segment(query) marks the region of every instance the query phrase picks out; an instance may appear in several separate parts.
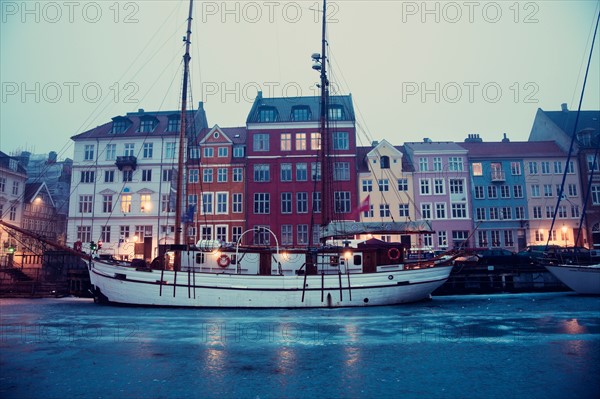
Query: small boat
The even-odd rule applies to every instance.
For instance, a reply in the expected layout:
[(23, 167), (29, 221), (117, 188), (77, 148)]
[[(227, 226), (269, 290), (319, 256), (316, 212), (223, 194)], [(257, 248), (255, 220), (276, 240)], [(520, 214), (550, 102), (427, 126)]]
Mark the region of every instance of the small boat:
[(554, 276), (571, 289), (579, 294), (594, 295), (600, 295), (600, 264), (586, 265), (577, 265), (562, 264), (558, 265), (544, 265)]

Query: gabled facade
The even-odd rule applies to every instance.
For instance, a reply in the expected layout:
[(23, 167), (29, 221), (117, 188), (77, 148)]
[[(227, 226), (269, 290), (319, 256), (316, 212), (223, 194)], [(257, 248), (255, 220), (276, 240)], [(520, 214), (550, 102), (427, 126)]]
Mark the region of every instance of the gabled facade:
[[(16, 158), (8, 155), (0, 151), (0, 220), (7, 223), (18, 227), (22, 227), (23, 208), (23, 200), (25, 187), (27, 176), (26, 171)], [(10, 248), (22, 249), (21, 243), (14, 236), (14, 231), (7, 231), (4, 227), (0, 226), (0, 252), (3, 256), (7, 254)], [(5, 262), (2, 258), (0, 261)]]
[[(551, 140), (555, 141), (567, 155), (571, 144), (571, 138), (575, 136), (572, 158), (577, 164), (580, 174), (581, 198), (588, 198), (584, 212), (584, 224), (578, 228), (583, 229), (583, 239), (578, 243), (591, 248), (600, 249), (600, 166), (598, 149), (600, 145), (600, 111), (594, 110), (577, 112), (568, 110), (566, 104), (562, 104), (562, 111), (545, 111), (538, 108), (528, 141), (540, 141)], [(588, 196), (588, 185), (590, 188)]]
[(190, 149), (188, 163), (187, 196), (188, 210), (192, 205), (195, 210), (195, 215), (188, 231), (189, 240), (195, 243), (199, 240), (218, 240), (224, 242), (237, 242), (245, 229), (246, 222), (245, 195), (246, 174), (245, 153), (246, 129), (242, 127), (234, 128), (221, 128), (216, 124), (213, 128), (202, 130), (199, 134), (196, 143)]
[[(265, 98), (259, 93), (247, 118), (247, 169), (246, 203), (247, 229), (252, 229), (255, 233), (249, 235), (253, 244), (274, 244), (273, 235), (279, 237), (279, 245), (286, 247), (299, 247), (319, 242), (319, 231), (310, 227), (322, 224), (322, 206), (330, 206), (333, 219), (350, 219), (356, 217), (352, 214), (357, 204), (357, 187), (355, 119), (351, 96), (331, 96), (329, 108), (330, 123), (328, 135), (333, 155), (330, 177), (322, 176), (322, 164), (319, 156), (322, 142), (319, 122), (320, 112), (319, 97)], [(321, 193), (322, 178), (327, 178), (326, 192)]]
[[(416, 210), (414, 201), (413, 168), (404, 155), (402, 147), (392, 145), (385, 140), (374, 142), (371, 147), (357, 147), (359, 199), (360, 203), (368, 205), (369, 209), (359, 212), (360, 221), (369, 222), (406, 222), (415, 220)], [(417, 238), (406, 235), (402, 236), (396, 235), (382, 235), (377, 238), (390, 242), (403, 242), (408, 248), (418, 245)]]
[(469, 174), (466, 150), (455, 143), (445, 142), (434, 142), (426, 138), (424, 142), (410, 143), (405, 143), (405, 148), (415, 171), (413, 179), (414, 199), (416, 210), (415, 220), (425, 220), (430, 222), (435, 233), (418, 236), (419, 242), (418, 247), (424, 249), (444, 250), (463, 246), (472, 246), (471, 232), (473, 228), (473, 224), (469, 194)]
[[(25, 187), (23, 217), (23, 228), (28, 230), (51, 241), (64, 244), (65, 240), (64, 232), (66, 232), (65, 219), (58, 214), (55, 203), (45, 183), (27, 183)], [(37, 240), (27, 237), (24, 238), (26, 250), (37, 254), (41, 254), (44, 248)]]
[[(175, 197), (180, 119), (178, 111), (147, 112), (141, 110), (116, 117), (110, 122), (73, 137), (75, 143), (69, 212), (67, 244), (71, 245), (78, 241), (83, 242), (83, 249), (87, 252), (91, 241), (103, 243), (100, 253), (110, 254), (122, 259), (141, 258), (151, 260), (158, 255), (158, 245), (174, 243), (175, 207)], [(206, 127), (199, 124), (207, 121), (201, 103), (198, 111), (188, 113), (187, 131), (188, 142), (194, 140), (197, 132)]]

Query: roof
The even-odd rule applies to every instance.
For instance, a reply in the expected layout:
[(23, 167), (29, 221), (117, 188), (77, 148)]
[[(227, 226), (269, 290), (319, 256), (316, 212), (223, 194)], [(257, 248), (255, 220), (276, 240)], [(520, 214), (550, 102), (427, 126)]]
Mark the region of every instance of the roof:
[[(246, 144), (246, 127), (222, 127), (218, 126), (218, 129), (224, 133), (232, 142), (234, 144)], [(205, 128), (198, 133), (197, 140), (200, 141), (215, 127)]]
[[(367, 156), (376, 146), (358, 146), (356, 150), (357, 152), (357, 163), (358, 173), (369, 173), (370, 171), (369, 166), (367, 160)], [(414, 172), (414, 168), (407, 155), (404, 146), (394, 146), (394, 148), (402, 153), (402, 172)]]
[[(540, 109), (555, 125), (565, 132), (568, 136), (572, 136), (575, 126), (575, 122), (577, 118), (577, 111), (545, 111)], [(579, 112), (579, 119), (577, 122), (577, 129), (576, 133), (587, 128), (591, 128), (600, 133), (600, 110), (587, 110)]]
[(8, 170), (12, 170), (17, 173), (27, 176), (27, 172), (23, 165), (19, 161), (18, 157), (12, 157), (1, 151), (0, 152), (0, 168)]
[[(78, 140), (92, 138), (100, 138), (109, 136), (114, 138), (121, 137), (139, 137), (165, 136), (163, 135), (177, 136), (179, 132), (167, 130), (169, 119), (180, 118), (180, 111), (154, 111), (148, 112), (141, 109), (136, 112), (127, 113), (125, 116), (115, 116), (112, 121), (71, 137), (72, 140)], [(193, 127), (187, 126), (188, 129), (193, 128), (192, 132), (196, 133), (203, 129), (208, 127), (206, 116), (202, 103), (199, 103), (199, 107), (197, 111), (191, 110), (187, 111), (188, 121), (193, 119), (194, 123)], [(153, 119), (157, 121), (157, 124), (151, 132), (139, 132), (141, 120)], [(122, 133), (112, 133), (113, 122), (121, 120), (127, 121), (130, 123)]]
[(45, 191), (47, 196), (50, 200), (52, 206), (55, 206), (54, 201), (50, 192), (45, 182), (37, 183), (28, 183), (25, 185), (24, 196), (24, 202), (29, 202), (29, 203), (33, 202), (36, 197), (38, 196), (41, 191)]
[(469, 157), (504, 158), (554, 157), (563, 157), (567, 154), (553, 141), (527, 141), (523, 142), (480, 142), (456, 143), (466, 149)]
[(453, 142), (436, 142), (429, 141), (425, 142), (406, 142), (404, 145), (408, 152), (426, 152), (449, 151), (464, 152), (464, 148)]
[[(292, 109), (296, 107), (304, 107), (309, 109), (308, 119), (300, 121), (303, 122), (320, 121), (320, 96), (262, 98), (262, 92), (259, 92), (248, 115), (246, 123), (268, 123), (259, 119), (260, 111), (263, 107), (266, 108), (270, 107), (276, 110), (277, 117), (271, 123), (294, 122), (299, 122), (292, 119)], [(342, 120), (347, 121), (355, 121), (355, 116), (353, 107), (352, 96), (329, 96), (329, 102), (330, 106), (341, 106), (344, 111)]]

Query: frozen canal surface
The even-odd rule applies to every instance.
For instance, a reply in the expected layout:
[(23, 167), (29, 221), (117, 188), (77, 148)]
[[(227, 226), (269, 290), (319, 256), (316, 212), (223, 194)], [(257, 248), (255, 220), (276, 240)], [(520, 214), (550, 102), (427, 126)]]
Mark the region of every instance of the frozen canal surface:
[(0, 299), (0, 398), (13, 398), (322, 398), (327, 397), (374, 398), (600, 398), (600, 298), (576, 296), (570, 293), (436, 297), (433, 301), (409, 305), (361, 309), (311, 310), (246, 310), (139, 308), (99, 306), (89, 300), (72, 298), (27, 300), (17, 299)]

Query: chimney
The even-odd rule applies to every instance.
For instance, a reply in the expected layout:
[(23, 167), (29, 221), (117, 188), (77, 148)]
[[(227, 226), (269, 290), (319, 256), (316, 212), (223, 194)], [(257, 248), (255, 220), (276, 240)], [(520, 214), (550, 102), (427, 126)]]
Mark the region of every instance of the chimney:
[(54, 151), (50, 151), (48, 155), (48, 164), (52, 164), (56, 163), (57, 159), (57, 153)]
[(561, 110), (564, 112), (568, 112), (568, 110), (567, 103), (562, 103), (561, 106)]
[(139, 108), (141, 109), (138, 109), (138, 113), (143, 114), (145, 112), (143, 108)]
[(257, 99), (261, 99), (263, 98), (263, 94), (262, 91), (259, 90), (257, 93)]
[(423, 138), (423, 142), (426, 143), (432, 143), (432, 140), (431, 139), (426, 137), (427, 138)]
[(202, 110), (204, 109), (203, 106), (203, 101), (200, 101), (198, 104), (198, 110)]
[(505, 133), (502, 135), (504, 136), (502, 140), (503, 143), (507, 143), (510, 142), (510, 139), (507, 138), (507, 134)]
[(468, 134), (468, 137), (463, 141), (472, 143), (476, 142), (480, 142), (484, 141), (480, 138), (479, 134)]
[(375, 147), (380, 143), (377, 141), (372, 141), (372, 146)]

